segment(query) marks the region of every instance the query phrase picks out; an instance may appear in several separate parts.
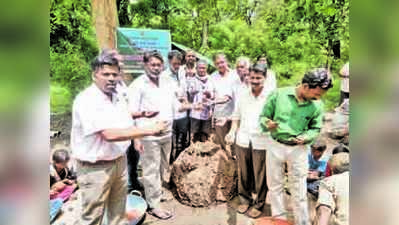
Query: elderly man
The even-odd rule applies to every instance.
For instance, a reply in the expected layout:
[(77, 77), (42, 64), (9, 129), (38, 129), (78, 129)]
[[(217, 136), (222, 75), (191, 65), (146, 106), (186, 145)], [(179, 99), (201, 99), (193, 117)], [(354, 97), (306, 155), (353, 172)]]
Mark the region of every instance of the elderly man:
[(234, 92), (236, 85), (240, 83), (240, 79), (236, 73), (232, 73), (232, 70), (228, 66), (227, 62), (226, 57), (223, 53), (219, 53), (214, 55), (213, 59), (215, 66), (216, 64), (217, 70), (211, 76), (212, 82), (214, 83), (216, 91), (216, 97), (215, 102), (217, 103), (214, 108), (215, 128), (215, 143), (220, 144), (223, 149), (227, 151), (225, 140), (225, 136), (229, 131), (231, 127), (231, 122), (230, 118), (233, 112), (235, 103)]
[(180, 108), (180, 112), (184, 110), (177, 100), (175, 95), (176, 91), (175, 81), (171, 78), (167, 76), (160, 76), (164, 62), (161, 54), (157, 51), (151, 51), (144, 54), (144, 62), (146, 73), (140, 76), (133, 81), (129, 87), (130, 110), (134, 112), (141, 111), (151, 112), (155, 115), (151, 118), (140, 118), (136, 120), (137, 127), (145, 127), (154, 124), (158, 121), (163, 121), (168, 123), (168, 132), (161, 136), (149, 136), (141, 139), (143, 151), (142, 157), (143, 177), (143, 183), (145, 190), (145, 196), (150, 208), (149, 213), (160, 219), (168, 219), (173, 216), (171, 212), (160, 208), (160, 199), (167, 200), (171, 194), (166, 189), (162, 189), (162, 185), (167, 188), (169, 187), (170, 175), (170, 167), (169, 163), (171, 150), (172, 124), (176, 107)]
[(268, 139), (267, 163), (267, 174), (271, 205), (272, 215), (283, 219), (287, 219), (287, 211), (285, 207), (283, 198), (284, 182), (284, 163), (288, 163), (288, 179), (292, 196), (294, 216), (296, 225), (307, 225), (310, 223), (307, 203), (307, 190), (308, 158), (307, 151), (309, 143), (313, 142), (318, 135), (322, 125), (322, 120), (323, 104), (319, 99), (328, 89), (332, 87), (332, 83), (325, 69), (316, 69), (305, 74), (300, 85), (296, 87), (279, 88), (269, 96), (260, 116), (260, 124), (264, 132), (270, 132), (271, 138)]
[(197, 67), (198, 73), (195, 77), (194, 81), (195, 93), (196, 93), (193, 97), (192, 109), (190, 114), (191, 120), (191, 138), (193, 142), (199, 141), (203, 142), (207, 141), (210, 135), (211, 131), (211, 102), (214, 98), (215, 87), (207, 73), (207, 62), (203, 60), (198, 60)]
[(239, 76), (240, 80), (240, 83), (237, 84), (235, 88), (235, 96), (239, 96), (239, 92), (243, 90), (241, 89), (246, 89), (250, 88), (249, 76), (250, 74), (249, 70), (250, 68), (250, 60), (248, 57), (240, 56), (236, 61), (236, 66), (235, 64), (236, 69), (233, 71)]
[[(244, 213), (248, 211), (248, 215), (253, 218), (257, 218), (261, 215), (263, 207), (265, 203), (267, 193), (266, 174), (266, 147), (265, 138), (258, 123), (258, 119), (267, 97), (273, 90), (265, 89), (264, 84), (266, 77), (266, 67), (259, 64), (255, 64), (250, 69), (250, 76), (249, 78), (251, 87), (240, 92), (232, 117), (232, 127), (230, 131), (226, 136), (226, 143), (231, 144), (236, 140), (235, 150), (237, 155), (239, 172), (238, 173), (239, 180), (238, 183), (238, 191), (240, 199), (240, 204), (238, 208), (238, 213)], [(256, 198), (252, 198), (252, 193), (256, 193)]]
[(82, 213), (74, 224), (94, 224), (101, 225), (106, 210), (108, 224), (116, 225), (124, 223), (127, 186), (126, 157), (125, 152), (132, 139), (159, 134), (166, 128), (166, 124), (156, 124), (139, 129), (133, 126), (133, 114), (128, 111), (126, 98), (115, 90), (120, 79), (120, 66), (117, 55), (114, 51), (104, 51), (92, 62), (92, 75), (93, 83), (79, 94), (73, 102), (72, 119), (71, 142), (72, 156), (76, 161), (78, 181), (82, 198)]
[(179, 68), (179, 74), (185, 76), (186, 76), (186, 73), (187, 69), (193, 70), (191, 69), (196, 69), (196, 63), (197, 59), (194, 51), (190, 49), (186, 51), (185, 54), (184, 58), (185, 64)]
[[(189, 136), (188, 132), (189, 126), (189, 119), (186, 111), (179, 112), (175, 107), (173, 126), (172, 146), (171, 159), (171, 163), (173, 163), (181, 152), (189, 145)], [(187, 102), (186, 85), (186, 79), (183, 74), (179, 73), (179, 69), (181, 65), (182, 59), (182, 55), (178, 50), (173, 50), (168, 53), (169, 68), (162, 73), (161, 76), (166, 76), (170, 78), (174, 81), (176, 90), (175, 94), (179, 101), (183, 102)]]
[(349, 171), (350, 167), (349, 157), (349, 153), (341, 152), (332, 156), (329, 162), (331, 166), (332, 172), (333, 175), (322, 180), (320, 185), (319, 192), (319, 196), (316, 208), (317, 209), (318, 217), (317, 221), (319, 225), (327, 225), (331, 224), (338, 225), (349, 225), (349, 183), (350, 175)]

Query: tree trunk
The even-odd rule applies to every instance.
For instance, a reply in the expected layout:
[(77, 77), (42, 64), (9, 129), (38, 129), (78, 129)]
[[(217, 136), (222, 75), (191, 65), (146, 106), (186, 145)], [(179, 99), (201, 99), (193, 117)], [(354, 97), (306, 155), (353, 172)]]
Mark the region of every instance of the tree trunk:
[(201, 48), (203, 49), (207, 49), (208, 47), (208, 22), (209, 24), (208, 20), (206, 20), (202, 22), (202, 43)]

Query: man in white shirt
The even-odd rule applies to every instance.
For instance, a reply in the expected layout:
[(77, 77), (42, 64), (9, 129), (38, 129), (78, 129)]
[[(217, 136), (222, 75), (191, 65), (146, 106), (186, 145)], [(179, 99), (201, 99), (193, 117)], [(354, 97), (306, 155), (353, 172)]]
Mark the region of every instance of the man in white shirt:
[(193, 100), (191, 114), (191, 140), (194, 142), (199, 141), (203, 142), (207, 141), (211, 133), (211, 104), (214, 97), (215, 88), (207, 72), (207, 62), (203, 60), (199, 60), (197, 63), (197, 69), (198, 73), (195, 77), (195, 88), (197, 89), (197, 93), (193, 96)]
[[(178, 156), (189, 144), (189, 131), (188, 133), (189, 125), (189, 119), (186, 111), (179, 112), (177, 108), (175, 108), (173, 124), (172, 146), (171, 159), (171, 164), (175, 161)], [(182, 55), (178, 50), (173, 50), (168, 53), (169, 68), (160, 75), (170, 77), (174, 81), (176, 90), (175, 93), (177, 99), (182, 103), (187, 103), (186, 83), (186, 79), (183, 74), (179, 73), (179, 69), (181, 65), (182, 59)]]
[(120, 65), (115, 51), (104, 51), (92, 62), (92, 73), (93, 84), (78, 94), (73, 104), (72, 115), (71, 145), (72, 155), (76, 162), (78, 181), (82, 198), (82, 212), (80, 217), (76, 220), (75, 224), (94, 224), (101, 225), (105, 210), (107, 211), (107, 223), (114, 225), (124, 223), (127, 185), (126, 156), (125, 152), (132, 139), (152, 135), (160, 134), (167, 126), (163, 123), (140, 129), (133, 126), (133, 114), (128, 111), (127, 102), (123, 95), (117, 92), (117, 84), (120, 80)]
[(182, 65), (179, 69), (179, 75), (184, 77), (188, 76), (186, 74), (187, 68), (192, 70), (193, 68), (195, 71), (196, 67), (196, 64), (197, 58), (194, 51), (190, 49), (186, 51), (184, 55), (184, 65)]
[[(232, 116), (232, 127), (230, 131), (226, 136), (226, 143), (231, 143), (236, 142), (235, 149), (237, 155), (239, 172), (238, 190), (240, 199), (240, 204), (238, 208), (238, 213), (245, 213), (249, 210), (248, 215), (253, 218), (257, 218), (261, 215), (263, 207), (265, 203), (266, 195), (268, 190), (266, 182), (266, 146), (264, 134), (261, 131), (258, 119), (263, 108), (263, 104), (272, 90), (265, 88), (266, 71), (266, 67), (259, 64), (254, 64), (250, 69), (250, 80), (251, 88), (242, 91), (236, 103), (234, 112)], [(252, 193), (256, 193), (256, 198), (252, 199)]]
[(223, 53), (217, 53), (213, 58), (215, 64), (218, 70), (211, 75), (211, 79), (215, 87), (216, 92), (215, 95), (216, 99), (215, 100), (216, 104), (214, 108), (215, 130), (215, 143), (220, 145), (224, 150), (228, 150), (225, 141), (225, 137), (229, 130), (231, 126), (231, 122), (230, 118), (233, 112), (234, 108), (234, 101), (235, 103), (234, 94), (235, 86), (240, 83), (240, 79), (236, 73), (232, 73), (232, 70), (228, 66), (226, 58)]
[(341, 105), (344, 101), (345, 99), (349, 99), (349, 62), (347, 62), (341, 69), (339, 75), (340, 73), (341, 81), (341, 96), (339, 105)]
[(161, 76), (161, 72), (163, 67), (164, 62), (161, 54), (157, 51), (151, 51), (144, 54), (144, 64), (147, 72), (135, 79), (129, 86), (129, 107), (132, 112), (143, 111), (152, 112), (156, 115), (151, 118), (140, 118), (135, 121), (138, 128), (146, 127), (161, 121), (165, 121), (168, 125), (167, 132), (163, 135), (158, 137), (154, 136), (143, 137), (141, 140), (144, 150), (142, 155), (143, 179), (143, 183), (145, 190), (145, 196), (150, 208), (149, 213), (160, 219), (169, 219), (174, 215), (170, 212), (160, 208), (160, 204), (161, 198), (169, 194), (167, 190), (163, 190), (161, 185), (168, 186), (170, 179), (170, 166), (169, 164), (171, 149), (172, 125), (176, 108), (180, 106), (175, 95), (176, 88), (174, 80), (167, 76)]
[(265, 65), (267, 69), (267, 77), (265, 83), (266, 87), (270, 89), (274, 89), (277, 88), (277, 82), (275, 72), (271, 69), (270, 64), (270, 63), (266, 54), (262, 54), (257, 57), (257, 63), (263, 65)]
[(250, 88), (249, 77), (249, 70), (251, 65), (250, 64), (250, 60), (248, 57), (240, 56), (236, 61), (236, 68), (233, 73), (235, 73), (239, 76), (240, 80), (241, 81), (237, 84), (236, 84), (234, 92), (235, 98), (238, 96), (239, 96), (239, 92), (243, 91), (244, 89), (248, 89)]

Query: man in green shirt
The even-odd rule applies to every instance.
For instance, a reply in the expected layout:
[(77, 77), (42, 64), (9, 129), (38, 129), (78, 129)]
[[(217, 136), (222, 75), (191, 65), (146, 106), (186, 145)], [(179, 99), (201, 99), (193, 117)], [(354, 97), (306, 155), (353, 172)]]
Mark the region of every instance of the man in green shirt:
[(325, 69), (320, 68), (311, 71), (305, 74), (300, 85), (296, 87), (292, 87), (280, 88), (270, 94), (266, 102), (260, 115), (260, 124), (262, 131), (268, 133), (267, 138), (267, 176), (270, 193), (270, 197), (272, 216), (284, 219), (287, 219), (287, 211), (285, 207), (283, 198), (284, 178), (283, 166), (285, 162), (288, 164), (288, 174), (289, 186), (292, 196), (294, 216), (296, 225), (310, 225), (308, 210), (306, 190), (306, 181), (308, 169), (307, 146), (314, 141), (319, 134), (322, 124), (322, 118), (323, 104), (319, 99), (332, 85), (331, 79)]

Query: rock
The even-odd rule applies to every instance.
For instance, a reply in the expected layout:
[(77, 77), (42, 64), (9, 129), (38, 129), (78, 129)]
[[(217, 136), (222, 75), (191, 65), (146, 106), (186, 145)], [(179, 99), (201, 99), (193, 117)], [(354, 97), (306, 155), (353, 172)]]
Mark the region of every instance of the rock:
[(178, 199), (180, 202), (186, 205), (196, 207), (203, 207), (208, 206), (216, 201), (220, 201), (224, 202), (230, 200), (237, 192), (237, 170), (236, 161), (228, 157), (228, 155), (220, 146), (210, 142), (197, 142), (182, 152), (172, 166), (172, 179), (176, 186), (176, 191)]

